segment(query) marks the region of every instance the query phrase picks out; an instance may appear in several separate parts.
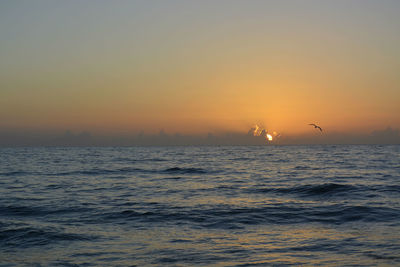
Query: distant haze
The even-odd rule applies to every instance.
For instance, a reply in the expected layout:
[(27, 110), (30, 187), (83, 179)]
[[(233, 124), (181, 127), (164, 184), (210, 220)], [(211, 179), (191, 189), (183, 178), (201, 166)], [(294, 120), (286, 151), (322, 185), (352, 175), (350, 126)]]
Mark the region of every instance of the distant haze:
[[(222, 0), (218, 1), (82, 1), (78, 0), (62, 1), (39, 0), (35, 1), (2, 0), (0, 4), (0, 140), (1, 146), (16, 145), (72, 145), (223, 144), (258, 144), (266, 141), (260, 136), (247, 136), (248, 130), (256, 124), (262, 125), (268, 132), (282, 134), (273, 142), (285, 144), (314, 143), (399, 143), (398, 130), (400, 126), (400, 1), (345, 0), (253, 1)], [(316, 123), (325, 130), (322, 134), (310, 127), (308, 123)]]
[(209, 145), (226, 145), (230, 146), (241, 145), (291, 145), (314, 144), (400, 144), (400, 131), (389, 127), (385, 129), (363, 134), (352, 134), (335, 132), (322, 134), (318, 132), (300, 135), (290, 135), (280, 134), (269, 140), (263, 136), (259, 135), (254, 135), (250, 132), (229, 132), (216, 134), (210, 133), (206, 135), (186, 135), (177, 133), (171, 134), (161, 131), (157, 134), (148, 134), (142, 133), (126, 135), (93, 135), (88, 132), (81, 132), (75, 133), (70, 131), (66, 131), (62, 133), (18, 132), (0, 132), (0, 147), (31, 146), (172, 146)]

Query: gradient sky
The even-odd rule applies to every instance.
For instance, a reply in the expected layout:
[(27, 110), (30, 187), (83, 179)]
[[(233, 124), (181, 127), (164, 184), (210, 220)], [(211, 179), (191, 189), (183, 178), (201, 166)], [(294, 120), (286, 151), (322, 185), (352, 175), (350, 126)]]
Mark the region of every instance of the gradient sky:
[(272, 131), (296, 134), (313, 130), (306, 124), (316, 122), (329, 131), (348, 132), (370, 131), (388, 126), (400, 128), (400, 1), (369, 0), (301, 1), (87, 1), (38, 1), (1, 0), (0, 6), (0, 129), (69, 130), (99, 132), (157, 132), (204, 133), (218, 131), (246, 131), (256, 123)]

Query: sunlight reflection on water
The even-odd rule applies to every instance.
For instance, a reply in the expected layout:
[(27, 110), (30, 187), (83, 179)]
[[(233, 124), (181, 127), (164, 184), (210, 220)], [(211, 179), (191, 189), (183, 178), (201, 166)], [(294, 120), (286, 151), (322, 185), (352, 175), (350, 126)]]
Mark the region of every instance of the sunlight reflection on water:
[(157, 148), (35, 148), (1, 149), (0, 192), (0, 260), (12, 266), (37, 264), (54, 266), (75, 264), (124, 266), (131, 265), (171, 265), (176, 266), (199, 265), (228, 266), (252, 264), (337, 265), (400, 265), (400, 188), (398, 184), (400, 175), (400, 146), (311, 146), (271, 147), (179, 147)]

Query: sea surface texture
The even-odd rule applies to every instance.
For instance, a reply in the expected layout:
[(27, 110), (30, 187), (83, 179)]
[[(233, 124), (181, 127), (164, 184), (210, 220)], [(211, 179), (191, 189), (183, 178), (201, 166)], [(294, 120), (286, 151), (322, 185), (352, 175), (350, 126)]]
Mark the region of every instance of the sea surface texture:
[(0, 148), (0, 266), (253, 266), (318, 265), (341, 266), (400, 266), (400, 146), (263, 146), (241, 147), (152, 147), (100, 148)]

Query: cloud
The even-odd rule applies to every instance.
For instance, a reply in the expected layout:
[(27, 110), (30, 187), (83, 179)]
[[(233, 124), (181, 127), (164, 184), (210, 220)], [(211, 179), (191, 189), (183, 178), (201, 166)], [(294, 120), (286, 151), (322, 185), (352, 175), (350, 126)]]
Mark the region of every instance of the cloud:
[(387, 127), (386, 129), (379, 131), (373, 131), (371, 135), (371, 142), (379, 142), (385, 144), (400, 144), (400, 133), (399, 129), (392, 129), (391, 127)]
[(385, 128), (387, 129), (381, 130), (376, 130), (369, 133), (361, 133), (353, 134), (355, 133), (325, 132), (322, 134), (317, 133), (313, 134), (302, 135), (292, 136), (282, 136), (279, 140), (279, 144), (345, 144), (400, 144), (400, 133), (398, 129), (393, 129), (390, 127)]

